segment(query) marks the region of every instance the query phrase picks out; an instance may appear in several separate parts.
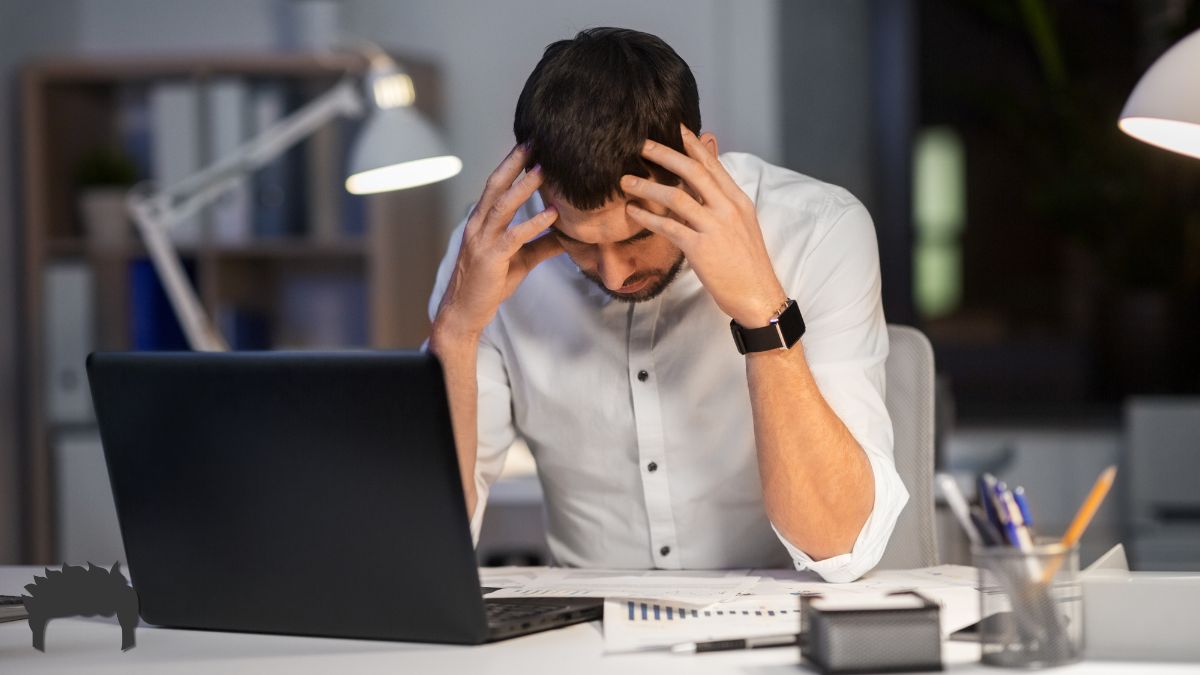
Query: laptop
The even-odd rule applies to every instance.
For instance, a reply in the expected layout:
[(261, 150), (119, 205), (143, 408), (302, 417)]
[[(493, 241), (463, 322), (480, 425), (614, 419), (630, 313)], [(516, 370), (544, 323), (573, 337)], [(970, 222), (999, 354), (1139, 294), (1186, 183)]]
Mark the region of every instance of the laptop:
[(483, 597), (461, 484), (441, 368), (435, 357), (418, 352), (282, 353), (141, 353), (95, 353), (88, 358), (87, 370), (132, 582), (144, 622), (169, 627), (428, 642), (478, 644), (600, 618), (603, 600), (589, 598), (488, 600)]

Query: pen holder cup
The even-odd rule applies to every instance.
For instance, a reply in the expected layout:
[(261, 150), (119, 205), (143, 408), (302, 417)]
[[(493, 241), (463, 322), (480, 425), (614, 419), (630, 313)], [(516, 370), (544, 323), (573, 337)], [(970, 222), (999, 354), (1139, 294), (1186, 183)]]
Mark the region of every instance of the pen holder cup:
[(972, 555), (979, 574), (981, 662), (1002, 667), (1032, 669), (1059, 666), (1081, 660), (1083, 650), (1082, 597), (1077, 546), (1067, 547), (1056, 542), (1037, 544), (1027, 552), (1014, 547), (973, 547)]

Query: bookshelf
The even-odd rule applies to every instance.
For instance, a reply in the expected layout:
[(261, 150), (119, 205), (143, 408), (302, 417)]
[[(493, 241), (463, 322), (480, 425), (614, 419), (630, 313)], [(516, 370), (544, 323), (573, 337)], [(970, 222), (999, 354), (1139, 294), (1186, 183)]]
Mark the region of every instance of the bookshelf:
[[(66, 264), (85, 271), (90, 282), (91, 350), (134, 349), (131, 267), (147, 257), (131, 227), (127, 239), (100, 245), (88, 237), (80, 215), (76, 168), (91, 149), (121, 144), (121, 107), (130, 90), (147, 90), (162, 83), (188, 83), (203, 92), (216, 80), (273, 84), (294, 93), (283, 114), (334, 84), (343, 74), (364, 72), (367, 62), (356, 55), (236, 54), (47, 60), (25, 66), (21, 79), (21, 123), (23, 198), (22, 324), (19, 328), (24, 359), (22, 377), (25, 384), (22, 437), (26, 453), (23, 503), (27, 527), (25, 553), (26, 563), (56, 563), (56, 503), (53, 437), (64, 426), (48, 418), (48, 331), (44, 323), (56, 300), (44, 288), (48, 270)], [(271, 348), (411, 348), (419, 346), (429, 330), (425, 307), (442, 249), (442, 187), (433, 185), (393, 193), (349, 198), (338, 189), (336, 200), (362, 200), (348, 209), (327, 209), (323, 215), (312, 215), (309, 200), (292, 210), (303, 220), (323, 220), (289, 228), (287, 235), (263, 236), (253, 231), (233, 241), (216, 237), (210, 216), (205, 216), (197, 240), (179, 245), (209, 314), (218, 318), (231, 308), (259, 313)], [(320, 325), (326, 318), (317, 313), (304, 327), (305, 288), (350, 289), (363, 308), (343, 334), (359, 337), (340, 342)], [(435, 123), (443, 119), (440, 82), (434, 65), (399, 55), (395, 59), (409, 72), (418, 93), (416, 106)], [(341, 185), (341, 156), (351, 136), (344, 125), (323, 141), (339, 161), (334, 174)], [(339, 221), (348, 211), (358, 215), (355, 227)], [(339, 295), (324, 293), (326, 304)], [(307, 194), (298, 190), (296, 199), (307, 200)], [(216, 158), (202, 155), (202, 165)], [(294, 183), (309, 191), (313, 184)]]

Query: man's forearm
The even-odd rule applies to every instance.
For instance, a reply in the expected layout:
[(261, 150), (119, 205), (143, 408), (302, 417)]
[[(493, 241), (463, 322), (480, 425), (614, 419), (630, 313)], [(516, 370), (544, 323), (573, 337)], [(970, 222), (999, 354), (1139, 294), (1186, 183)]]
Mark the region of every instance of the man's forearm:
[(456, 447), (468, 517), (473, 515), (477, 500), (475, 470), (477, 450), (478, 398), (477, 364), (479, 336), (473, 333), (456, 331), (435, 321), (430, 341), (430, 351), (438, 357), (442, 365), (449, 404)]
[(776, 528), (792, 543), (817, 560), (849, 552), (872, 509), (874, 500), (874, 480), (868, 457), (820, 393), (804, 356), (802, 342), (789, 349), (747, 354), (747, 369), (759, 465), (767, 513)]

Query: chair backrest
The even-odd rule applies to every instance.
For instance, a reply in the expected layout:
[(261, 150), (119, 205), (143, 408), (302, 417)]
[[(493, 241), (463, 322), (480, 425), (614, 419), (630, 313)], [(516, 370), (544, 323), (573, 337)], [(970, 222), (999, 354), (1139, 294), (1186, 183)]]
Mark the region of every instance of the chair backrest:
[(908, 326), (888, 325), (890, 349), (886, 364), (886, 390), (885, 403), (894, 428), (894, 461), (899, 475), (909, 493), (909, 501), (900, 515), (888, 545), (877, 569), (900, 569), (930, 566), (938, 563), (937, 537), (935, 528), (933, 483), (935, 440), (934, 411), (934, 359), (931, 343), (919, 330)]

